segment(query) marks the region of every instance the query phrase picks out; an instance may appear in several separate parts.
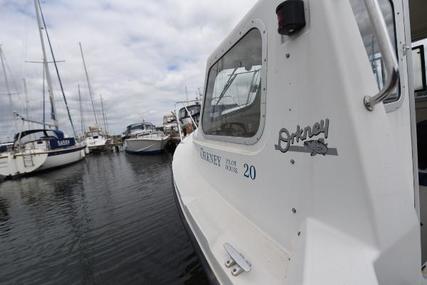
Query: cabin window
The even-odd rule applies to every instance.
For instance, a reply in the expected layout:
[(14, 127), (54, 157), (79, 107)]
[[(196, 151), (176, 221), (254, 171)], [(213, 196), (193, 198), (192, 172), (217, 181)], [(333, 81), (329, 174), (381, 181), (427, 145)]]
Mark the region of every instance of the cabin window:
[(414, 47), (412, 50), (413, 67), (414, 73), (414, 89), (416, 93), (416, 97), (426, 96), (427, 94), (426, 78), (425, 61), (425, 55), (424, 46), (422, 45), (420, 46)]
[(255, 136), (258, 131), (260, 125), (261, 109), (261, 79), (262, 57), (262, 37), (260, 31), (254, 28), (247, 33), (227, 52), (210, 68), (208, 78), (202, 121), (202, 126), (204, 133), (208, 135), (225, 136), (249, 138)]
[[(386, 77), (382, 56), (378, 45), (378, 41), (376, 37), (365, 5), (363, 0), (350, 0), (350, 1), (363, 41), (377, 85), (379, 90), (383, 87)], [(398, 55), (396, 45), (396, 34), (394, 14), (394, 9), (391, 0), (378, 0), (387, 26), (390, 38), (396, 50), (396, 55)], [(396, 101), (400, 98), (399, 90), (396, 90), (386, 98), (384, 102), (388, 103)]]

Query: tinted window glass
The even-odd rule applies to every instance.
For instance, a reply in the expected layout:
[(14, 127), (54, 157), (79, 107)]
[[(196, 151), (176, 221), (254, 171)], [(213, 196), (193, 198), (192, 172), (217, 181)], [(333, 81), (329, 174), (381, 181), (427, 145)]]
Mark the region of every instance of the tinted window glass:
[[(365, 5), (363, 0), (350, 0), (363, 41), (377, 84), (379, 91), (383, 87), (386, 77), (382, 56), (379, 49), (378, 42), (376, 37)], [(389, 0), (378, 0), (387, 26), (390, 38), (396, 50), (396, 38), (395, 31), (394, 12), (392, 2)], [(399, 91), (397, 90), (387, 97), (386, 102), (396, 101), (399, 97)]]
[(261, 74), (262, 60), (262, 40), (260, 32), (256, 29), (252, 29), (216, 63), (212, 66), (209, 72), (204, 106), (203, 119), (203, 129), (206, 134), (213, 135), (241, 137), (252, 137), (257, 133), (260, 123)]
[(426, 74), (425, 65), (424, 46), (417, 46), (419, 47), (414, 47), (412, 51), (413, 66), (414, 74), (414, 89), (417, 93), (416, 96), (424, 95), (426, 95), (420, 91), (426, 91)]

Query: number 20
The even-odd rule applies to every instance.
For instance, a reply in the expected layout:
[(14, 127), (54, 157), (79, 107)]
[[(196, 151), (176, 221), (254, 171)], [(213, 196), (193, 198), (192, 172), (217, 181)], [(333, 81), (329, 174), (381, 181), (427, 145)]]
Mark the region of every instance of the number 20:
[(255, 166), (251, 165), (249, 167), (249, 165), (245, 163), (244, 166), (245, 169), (244, 174), (245, 177), (250, 178), (253, 180), (257, 179), (256, 178), (256, 170)]

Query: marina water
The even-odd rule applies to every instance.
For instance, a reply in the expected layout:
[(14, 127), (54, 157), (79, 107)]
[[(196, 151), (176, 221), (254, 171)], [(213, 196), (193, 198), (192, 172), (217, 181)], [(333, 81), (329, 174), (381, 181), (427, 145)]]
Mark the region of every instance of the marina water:
[(86, 157), (84, 161), (59, 169), (0, 183), (0, 284), (207, 284), (207, 280), (178, 214), (174, 198), (169, 155), (151, 156), (138, 156), (121, 153), (108, 153)]

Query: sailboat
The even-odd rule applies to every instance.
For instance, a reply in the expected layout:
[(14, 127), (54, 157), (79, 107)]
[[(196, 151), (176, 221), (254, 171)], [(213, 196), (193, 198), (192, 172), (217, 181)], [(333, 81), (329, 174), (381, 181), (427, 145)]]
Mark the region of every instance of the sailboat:
[[(426, 236), (421, 243), (421, 227), (426, 227), (426, 221), (420, 222), (420, 208), (426, 218), (427, 199), (420, 200), (417, 152), (417, 136), (415, 114), (420, 119), (426, 118), (425, 98), (414, 101), (409, 8), (409, 0), (352, 0), (346, 1), (324, 0), (260, 0), (216, 49), (207, 61), (204, 97), (199, 128), (179, 144), (175, 152), (172, 165), (176, 199), (184, 222), (213, 284), (286, 284), (290, 285), (335, 284), (369, 285), (426, 284)], [(411, 22), (418, 27), (417, 31), (427, 37), (425, 12)], [(423, 168), (427, 168), (425, 151), (427, 139), (418, 144), (424, 151)], [(419, 7), (426, 7), (425, 1), (412, 0)], [(374, 49), (370, 43), (373, 37), (375, 41)]]
[(95, 121), (95, 126), (89, 128), (89, 130), (84, 134), (85, 142), (87, 147), (86, 152), (89, 153), (104, 151), (106, 150), (110, 142), (106, 133), (106, 125), (105, 114), (103, 108), (103, 102), (101, 96), (102, 112), (104, 123), (104, 130), (99, 126), (97, 113), (95, 107), (93, 90), (90, 82), (89, 75), (87, 69), (85, 60), (82, 46), (79, 41), (79, 44), (82, 60), (86, 78), (88, 88), (94, 117)]
[[(14, 138), (13, 145), (8, 151), (0, 153), (0, 176), (8, 177), (32, 173), (36, 171), (45, 170), (62, 166), (76, 162), (85, 157), (84, 149), (85, 145), (77, 143), (75, 137), (66, 137), (63, 132), (59, 130), (58, 125), (51, 75), (49, 69), (45, 47), (43, 30), (47, 38), (64, 100), (73, 132), (75, 133), (73, 122), (70, 113), (57, 67), (55, 59), (40, 4), (39, 0), (34, 0), (35, 8), (43, 55), (44, 73), (46, 77), (51, 108), (51, 116), (53, 124), (31, 121), (34, 123), (39, 123), (44, 128), (24, 130), (16, 134)], [(29, 121), (28, 119), (21, 117), (22, 122)]]

